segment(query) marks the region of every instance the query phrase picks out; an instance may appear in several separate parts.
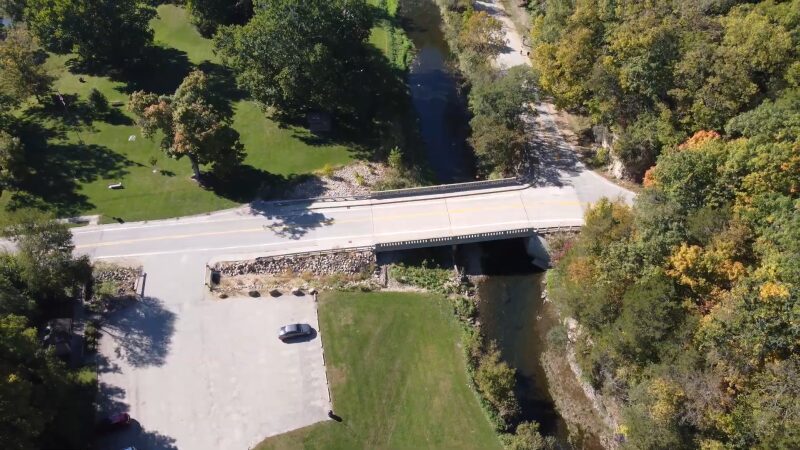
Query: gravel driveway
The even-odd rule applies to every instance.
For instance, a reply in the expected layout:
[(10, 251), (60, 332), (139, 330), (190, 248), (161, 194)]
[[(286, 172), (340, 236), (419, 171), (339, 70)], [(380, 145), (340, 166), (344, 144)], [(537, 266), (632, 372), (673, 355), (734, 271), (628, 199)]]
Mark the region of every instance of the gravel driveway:
[(100, 407), (107, 411), (128, 411), (136, 421), (130, 428), (99, 437), (97, 449), (120, 449), (132, 445), (140, 449), (247, 449), (269, 436), (306, 426), (327, 419), (329, 404), (320, 334), (316, 334), (310, 339), (288, 344), (281, 343), (276, 336), (279, 326), (302, 321), (318, 330), (316, 306), (311, 296), (213, 299), (203, 291), (203, 261), (184, 257), (162, 258), (142, 261), (146, 273), (145, 298), (110, 317), (100, 344)]

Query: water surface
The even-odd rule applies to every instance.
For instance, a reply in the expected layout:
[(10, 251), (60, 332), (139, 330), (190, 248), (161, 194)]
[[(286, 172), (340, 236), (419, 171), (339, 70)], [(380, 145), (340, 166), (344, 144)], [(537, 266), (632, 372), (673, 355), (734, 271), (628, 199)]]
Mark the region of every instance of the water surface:
[(442, 20), (438, 7), (433, 0), (400, 0), (398, 14), (406, 25), (407, 32), (415, 47), (415, 57), (410, 67), (407, 80), (410, 90), (413, 104), (418, 117), (421, 136), (426, 148), (427, 160), (439, 183), (448, 183), (474, 180), (474, 163), (471, 153), (465, 144), (468, 130), (468, 118), (465, 101), (459, 93), (457, 80), (452, 69), (452, 56), (440, 28)]

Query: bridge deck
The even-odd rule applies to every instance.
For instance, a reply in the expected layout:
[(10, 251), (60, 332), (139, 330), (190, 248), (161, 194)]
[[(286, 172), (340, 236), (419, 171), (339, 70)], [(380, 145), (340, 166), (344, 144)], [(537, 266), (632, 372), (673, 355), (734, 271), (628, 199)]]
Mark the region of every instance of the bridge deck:
[(140, 257), (166, 254), (201, 253), (210, 257), (241, 257), (362, 246), (376, 246), (380, 248), (411, 248), (467, 241), (471, 242), (530, 234), (538, 230), (582, 225), (582, 209), (573, 188), (514, 186), (456, 193), (377, 199), (362, 199), (332, 203), (326, 202), (252, 205), (244, 208), (195, 217), (148, 222), (84, 227), (73, 230), (77, 252), (96, 258)]

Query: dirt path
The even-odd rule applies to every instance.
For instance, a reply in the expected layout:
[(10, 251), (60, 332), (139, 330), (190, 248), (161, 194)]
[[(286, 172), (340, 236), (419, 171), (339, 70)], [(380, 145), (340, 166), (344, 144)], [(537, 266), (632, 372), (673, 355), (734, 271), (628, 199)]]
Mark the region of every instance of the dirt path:
[[(565, 133), (559, 128), (554, 105), (548, 102), (540, 102), (535, 105), (536, 115), (529, 120), (529, 133), (533, 150), (531, 157), (537, 161), (530, 165), (530, 170), (521, 169), (522, 174), (538, 186), (574, 186), (584, 209), (604, 197), (615, 199), (620, 199), (632, 205), (635, 193), (608, 180), (586, 167), (578, 158), (576, 150), (571, 142), (565, 138)], [(476, 10), (485, 11), (502, 23), (506, 38), (506, 49), (495, 59), (495, 66), (502, 69), (520, 65), (532, 65), (527, 48), (523, 46), (523, 41), (511, 18), (499, 0), (482, 0), (474, 2)]]
[(506, 47), (502, 53), (496, 58), (495, 64), (500, 68), (508, 68), (519, 65), (532, 65), (528, 55), (528, 50), (523, 45), (523, 41), (512, 20), (499, 0), (482, 0), (480, 1), (475, 1), (475, 9), (479, 11), (484, 11), (501, 22), (506, 36)]

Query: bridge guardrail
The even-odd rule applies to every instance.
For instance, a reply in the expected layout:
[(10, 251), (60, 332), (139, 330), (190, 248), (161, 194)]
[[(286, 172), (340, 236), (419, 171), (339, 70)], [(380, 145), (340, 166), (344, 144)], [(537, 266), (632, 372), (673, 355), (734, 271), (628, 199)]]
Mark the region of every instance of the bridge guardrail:
[(464, 191), (497, 187), (518, 186), (524, 185), (516, 177), (499, 179), (438, 185), (379, 191), (374, 191), (370, 193), (371, 198), (376, 199), (392, 198), (405, 196), (422, 195), (432, 193), (442, 193)]
[(302, 203), (334, 203), (338, 202), (377, 199), (386, 199), (410, 196), (440, 193), (446, 193), (498, 187), (523, 186), (523, 182), (516, 178), (502, 178), (504, 179), (488, 180), (471, 182), (447, 184), (399, 189), (380, 191), (373, 191), (368, 194), (359, 195), (331, 196), (315, 197), (304, 199), (278, 200), (279, 201), (266, 201), (266, 203), (272, 203), (281, 206)]
[(417, 248), (434, 244), (443, 246), (463, 243), (478, 242), (490, 240), (498, 240), (519, 237), (525, 237), (537, 234), (549, 234), (557, 232), (579, 231), (582, 226), (556, 226), (552, 227), (529, 227), (502, 231), (478, 233), (473, 233), (462, 235), (407, 240), (394, 242), (378, 243), (375, 246), (375, 251), (384, 251)]

